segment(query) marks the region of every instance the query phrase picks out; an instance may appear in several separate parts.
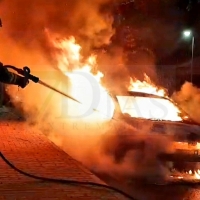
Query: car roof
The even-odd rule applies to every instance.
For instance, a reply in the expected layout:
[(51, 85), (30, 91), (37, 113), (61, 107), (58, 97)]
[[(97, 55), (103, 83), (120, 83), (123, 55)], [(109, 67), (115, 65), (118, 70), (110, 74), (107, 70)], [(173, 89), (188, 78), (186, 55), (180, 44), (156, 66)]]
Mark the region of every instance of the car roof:
[(117, 94), (115, 95), (118, 96), (134, 96), (143, 97), (156, 98), (165, 99), (170, 101), (168, 98), (161, 96), (153, 94), (146, 93), (142, 92), (128, 91), (124, 92), (120, 92)]

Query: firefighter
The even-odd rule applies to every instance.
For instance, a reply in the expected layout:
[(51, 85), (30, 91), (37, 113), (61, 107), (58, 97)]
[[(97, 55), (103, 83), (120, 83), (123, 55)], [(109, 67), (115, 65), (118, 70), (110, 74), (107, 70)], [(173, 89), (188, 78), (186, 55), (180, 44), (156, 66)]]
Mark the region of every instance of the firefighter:
[(27, 78), (20, 76), (12, 72), (8, 71), (7, 67), (5, 67), (1, 62), (0, 65), (0, 82), (7, 84), (17, 85), (22, 88), (25, 88), (28, 84), (29, 82)]
[[(6, 66), (4, 66), (0, 61), (0, 82), (7, 84), (17, 85), (22, 88), (25, 88), (26, 86), (29, 82), (27, 78), (23, 77), (9, 71), (8, 70)], [(0, 27), (2, 27), (2, 21), (0, 17)]]

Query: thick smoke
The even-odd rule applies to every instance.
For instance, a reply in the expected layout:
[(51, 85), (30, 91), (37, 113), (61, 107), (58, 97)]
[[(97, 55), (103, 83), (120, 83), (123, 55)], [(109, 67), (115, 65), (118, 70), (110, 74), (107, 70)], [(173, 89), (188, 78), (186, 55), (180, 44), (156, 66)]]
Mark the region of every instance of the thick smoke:
[[(114, 178), (116, 174), (120, 176), (125, 176), (130, 179), (132, 177), (146, 177), (150, 176), (152, 178), (157, 176), (160, 177), (165, 177), (169, 172), (165, 165), (157, 158), (160, 153), (167, 152), (172, 152), (171, 145), (171, 138), (158, 134), (154, 134), (150, 133), (149, 129), (152, 124), (145, 125), (139, 130), (121, 121), (116, 123), (114, 121), (111, 126), (108, 133), (103, 136), (100, 152), (106, 155), (103, 158), (101, 161), (100, 158), (96, 164), (96, 170), (110, 173)], [(108, 170), (109, 166), (112, 168), (112, 171)], [(107, 163), (104, 166), (102, 162)], [(101, 167), (106, 166), (108, 167)]]
[[(0, 40), (1, 44), (4, 44), (0, 51), (2, 61), (7, 64), (15, 65), (21, 67), (27, 64), (32, 69), (32, 73), (52, 85), (65, 92), (69, 92), (69, 80), (56, 69), (56, 61), (52, 54), (52, 48), (48, 43), (45, 30), (58, 34), (62, 37), (75, 36), (82, 45), (86, 54), (93, 48), (109, 44), (111, 37), (115, 32), (112, 26), (113, 19), (110, 16), (110, 8), (106, 6), (110, 4), (112, 0), (96, 0), (92, 1), (86, 0), (61, 1), (53, 0), (47, 2), (43, 0), (28, 1), (26, 0), (14, 0), (10, 1), (2, 1), (0, 5), (0, 10), (2, 15), (3, 25)], [(10, 93), (16, 105), (20, 105), (29, 124), (32, 124), (41, 129), (49, 138), (91, 169), (98, 172), (102, 170), (108, 172), (107, 169), (111, 169), (111, 171), (126, 172), (131, 174), (133, 171), (143, 173), (152, 174), (152, 171), (157, 172), (161, 165), (157, 162), (156, 155), (163, 151), (162, 141), (168, 141), (168, 139), (158, 138), (150, 138), (148, 131), (144, 126), (145, 133), (138, 137), (137, 131), (124, 123), (119, 123), (113, 128), (109, 122), (90, 123), (86, 120), (77, 118), (73, 120), (62, 116), (63, 110), (67, 110), (67, 105), (63, 105), (63, 99), (60, 95), (53, 92), (38, 84), (30, 83), (26, 89), (17, 91), (16, 87), (10, 87)], [(112, 89), (121, 87), (120, 84), (124, 85), (128, 84), (129, 72), (127, 68), (123, 68), (123, 62), (121, 59), (121, 48), (113, 50), (113, 54), (101, 56), (105, 59), (101, 67), (106, 77), (113, 81), (116, 77), (117, 84), (110, 81), (106, 84)], [(115, 152), (119, 145), (118, 141), (122, 135), (125, 147), (132, 141), (134, 135), (138, 140), (147, 141), (153, 141), (142, 150), (127, 149), (120, 164), (114, 160)], [(15, 101), (16, 94), (21, 97), (22, 103)], [(109, 148), (106, 147), (109, 143)]]
[[(155, 134), (150, 133), (149, 126), (145, 125), (139, 130), (122, 121), (112, 122), (94, 124), (90, 123), (73, 122), (66, 124), (66, 130), (73, 131), (73, 135), (71, 132), (63, 132), (61, 137), (61, 132), (59, 127), (59, 135), (56, 131), (49, 136), (56, 144), (80, 161), (91, 170), (99, 175), (106, 174), (114, 178), (119, 177), (125, 178), (126, 180), (130, 180), (133, 178), (151, 178), (151, 181), (159, 179), (160, 180), (167, 178), (170, 173), (166, 164), (158, 159), (159, 154), (173, 152), (172, 143), (172, 138), (159, 133)], [(61, 126), (61, 124), (57, 124), (57, 126)], [(69, 140), (71, 145), (69, 145)]]
[(199, 123), (200, 123), (200, 110), (198, 109), (200, 104), (200, 89), (194, 86), (192, 83), (186, 82), (182, 87), (180, 91), (173, 94), (173, 98), (184, 111), (189, 114), (190, 117), (195, 121)]
[[(122, 91), (126, 91), (130, 84), (130, 77), (135, 78), (141, 81), (144, 81), (145, 77), (145, 73), (153, 82), (157, 83), (158, 82), (157, 78), (157, 74), (155, 64), (155, 56), (151, 53), (146, 51), (148, 50), (134, 48), (136, 49), (133, 51), (127, 52), (123, 50), (120, 46), (118, 47), (114, 46), (116, 47), (111, 48), (107, 51), (99, 53), (98, 54), (98, 63), (105, 76), (103, 80), (106, 86), (113, 92), (118, 93)], [(113, 80), (114, 78), (114, 82), (118, 85), (113, 85)]]
[[(27, 53), (23, 52), (23, 59), (17, 59), (18, 55), (17, 51), (24, 51), (25, 48), (29, 52), (34, 50), (47, 61), (48, 64), (57, 65), (54, 59), (51, 55), (52, 50), (48, 43), (45, 30), (47, 29), (54, 33), (59, 33), (61, 36), (66, 37), (73, 35), (84, 48), (82, 49), (82, 53), (86, 54), (90, 54), (92, 49), (110, 44), (111, 38), (115, 33), (113, 26), (114, 17), (112, 11), (114, 6), (118, 5), (121, 0), (96, 0), (91, 2), (90, 0), (83, 1), (79, 0), (71, 1), (62, 1), (51, 0), (48, 4), (44, 1), (37, 0), (30, 3), (30, 2), (23, 0), (15, 0), (11, 2), (7, 1), (1, 1), (0, 6), (1, 15), (3, 23), (2, 35), (10, 40), (10, 44), (12, 47), (18, 45), (17, 49), (13, 54), (17, 55), (12, 60), (13, 64), (21, 65), (25, 62), (31, 66), (36, 65), (37, 61), (32, 58), (33, 62), (29, 63), (29, 59), (25, 58)], [(122, 83), (120, 87), (127, 86), (130, 76), (143, 80), (144, 76), (143, 77), (144, 72), (154, 80), (156, 80), (155, 58), (144, 49), (142, 44), (137, 44), (136, 48), (133, 51), (128, 57), (129, 62), (125, 62), (124, 53), (120, 47), (112, 47), (110, 51), (104, 54), (98, 53), (100, 69), (105, 73), (105, 79), (108, 86), (112, 85), (109, 80), (116, 78), (116, 82), (121, 81)], [(4, 62), (10, 62), (11, 54), (6, 52), (11, 50), (5, 46), (1, 53), (5, 54), (2, 58)], [(138, 30), (136, 35), (133, 29), (131, 33), (135, 39), (139, 39)], [(123, 35), (118, 34), (117, 40), (125, 40)], [(139, 32), (144, 34), (146, 30), (139, 29)], [(1, 37), (3, 42), (5, 43), (5, 38)]]
[(90, 0), (83, 1), (79, 0), (71, 1), (62, 0), (60, 1), (52, 0), (47, 3), (46, 1), (42, 0), (37, 0), (29, 2), (24, 0), (13, 0), (12, 2), (8, 1), (2, 1), (1, 6), (1, 13), (4, 26), (5, 29), (4, 32), (15, 41), (24, 45), (28, 48), (31, 48), (35, 43), (39, 43), (44, 48), (44, 43), (45, 37), (44, 32), (46, 27), (52, 31), (52, 32), (56, 32), (66, 37), (72, 35), (80, 39), (81, 42), (84, 42), (85, 46), (90, 47), (98, 47), (104, 44), (109, 44), (111, 36), (115, 33), (112, 27), (113, 18), (109, 14), (109, 6), (106, 10), (102, 8), (112, 1), (110, 0), (96, 0), (91, 2)]

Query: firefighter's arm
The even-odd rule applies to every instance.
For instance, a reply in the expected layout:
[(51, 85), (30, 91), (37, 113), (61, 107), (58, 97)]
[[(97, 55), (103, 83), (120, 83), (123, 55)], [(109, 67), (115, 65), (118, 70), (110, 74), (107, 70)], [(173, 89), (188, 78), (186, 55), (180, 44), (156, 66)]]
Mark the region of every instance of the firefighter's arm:
[(8, 70), (6, 67), (5, 68), (1, 62), (0, 64), (0, 82), (6, 83), (7, 84), (11, 84), (20, 86), (22, 88), (27, 87), (25, 86), (29, 83), (28, 80), (24, 77), (18, 75), (9, 71)]

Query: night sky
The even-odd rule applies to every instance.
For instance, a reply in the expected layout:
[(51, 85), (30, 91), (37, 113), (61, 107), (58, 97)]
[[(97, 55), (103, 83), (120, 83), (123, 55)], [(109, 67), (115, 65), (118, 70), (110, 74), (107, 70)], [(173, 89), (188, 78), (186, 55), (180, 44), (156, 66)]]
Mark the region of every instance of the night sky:
[[(200, 30), (200, 0), (175, 0), (171, 1), (163, 0), (136, 0), (132, 1), (128, 0), (118, 6), (115, 12), (116, 16), (121, 16), (123, 19), (120, 24), (114, 25), (120, 30), (122, 26), (128, 25), (133, 28), (134, 32), (133, 34), (135, 39), (135, 46), (144, 46), (152, 50), (155, 55), (157, 59), (157, 65), (167, 65), (180, 64), (187, 61), (187, 60), (191, 59), (191, 39), (183, 39), (182, 34), (183, 30), (187, 29), (191, 29), (195, 37), (195, 42), (194, 57), (198, 57), (200, 54), (200, 36), (199, 38)], [(122, 33), (122, 38), (124, 37)]]

